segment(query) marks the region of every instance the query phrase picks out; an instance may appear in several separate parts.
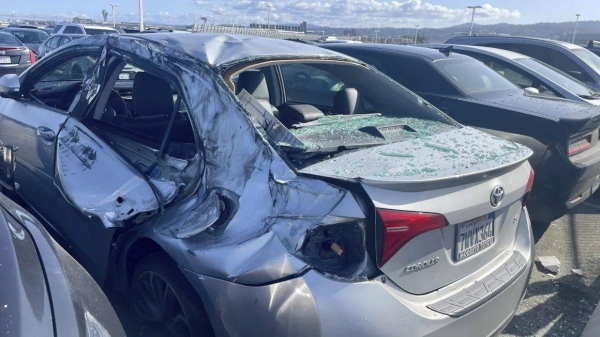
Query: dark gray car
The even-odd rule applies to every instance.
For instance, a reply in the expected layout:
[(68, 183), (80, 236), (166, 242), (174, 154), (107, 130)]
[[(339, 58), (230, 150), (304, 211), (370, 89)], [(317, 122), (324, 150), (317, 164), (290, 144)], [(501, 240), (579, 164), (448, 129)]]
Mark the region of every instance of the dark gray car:
[(57, 34), (51, 36), (40, 46), (38, 56), (38, 60), (54, 50), (74, 40), (88, 36), (84, 34)]
[(9, 336), (90, 336), (117, 337), (125, 335), (118, 318), (103, 292), (87, 272), (55, 242), (40, 223), (29, 213), (2, 194), (0, 194), (0, 277), (2, 285), (0, 292), (0, 320), (3, 334)]
[(478, 36), (465, 36), (463, 37), (455, 37), (448, 40), (445, 44), (476, 45), (504, 49), (512, 51), (532, 57), (552, 66), (574, 77), (587, 84), (595, 90), (600, 90), (600, 57), (588, 50), (580, 46), (565, 42), (554, 40), (538, 38), (518, 37)]
[(506, 139), (526, 145), (536, 153), (529, 159), (537, 173), (529, 209), (533, 220), (549, 221), (563, 215), (567, 210), (582, 202), (600, 187), (600, 146), (597, 146), (600, 123), (600, 107), (531, 93), (523, 90), (474, 58), (445, 50), (440, 51), (428, 48), (408, 46), (365, 44), (331, 44), (323, 47), (352, 56), (371, 64), (395, 80), (409, 88), (458, 121)]
[(0, 30), (0, 32), (12, 34), (31, 50), (32, 50), (35, 55), (38, 55), (40, 45), (50, 36), (45, 32), (39, 29), (25, 28), (15, 28), (12, 27)]
[(20, 74), (32, 65), (36, 59), (35, 54), (20, 41), (17, 38), (10, 34), (0, 32), (0, 76), (6, 74)]

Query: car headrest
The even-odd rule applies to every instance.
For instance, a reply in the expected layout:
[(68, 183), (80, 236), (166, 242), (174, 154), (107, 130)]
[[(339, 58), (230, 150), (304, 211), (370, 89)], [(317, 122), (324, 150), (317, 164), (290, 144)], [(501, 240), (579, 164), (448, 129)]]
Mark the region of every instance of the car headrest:
[(132, 94), (133, 106), (134, 111), (140, 116), (170, 115), (174, 111), (173, 93), (170, 85), (167, 81), (145, 72), (139, 72), (135, 75)]
[(352, 88), (347, 88), (340, 91), (334, 96), (333, 111), (334, 114), (338, 114), (349, 115), (357, 113), (361, 113), (365, 112), (365, 107), (361, 96), (356, 89)]
[(257, 100), (262, 99), (269, 101), (270, 98), (267, 83), (264, 75), (261, 71), (255, 70), (250, 70), (240, 73), (239, 75), (236, 87), (236, 94), (238, 94), (243, 88)]
[(74, 63), (71, 71), (72, 79), (77, 80), (83, 80), (84, 78), (83, 68), (79, 65), (80, 64)]

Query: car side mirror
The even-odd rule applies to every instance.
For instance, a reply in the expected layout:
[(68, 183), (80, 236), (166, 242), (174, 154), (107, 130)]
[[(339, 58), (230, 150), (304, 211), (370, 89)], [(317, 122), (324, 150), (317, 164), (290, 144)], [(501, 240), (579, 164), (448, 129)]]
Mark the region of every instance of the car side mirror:
[(534, 94), (539, 94), (540, 92), (537, 88), (531, 87), (527, 87), (523, 89), (526, 91)]
[(20, 90), (20, 82), (19, 77), (15, 74), (8, 74), (0, 77), (0, 97), (7, 98), (21, 98), (22, 94)]

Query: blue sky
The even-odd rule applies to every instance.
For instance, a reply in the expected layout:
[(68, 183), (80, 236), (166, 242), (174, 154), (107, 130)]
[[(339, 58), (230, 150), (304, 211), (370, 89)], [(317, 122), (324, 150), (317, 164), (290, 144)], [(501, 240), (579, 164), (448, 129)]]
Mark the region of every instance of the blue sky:
[[(445, 27), (470, 21), (470, 12), (464, 7), (475, 4), (483, 5), (484, 9), (478, 10), (475, 19), (477, 23), (488, 24), (501, 22), (514, 23), (534, 23), (544, 21), (573, 21), (576, 13), (582, 14), (581, 20), (600, 20), (600, 2), (596, 0), (505, 0), (501, 1), (451, 0), (301, 0), (294, 1), (282, 0), (260, 1), (254, 0), (144, 0), (145, 21), (188, 24), (194, 23), (194, 18), (209, 16), (209, 23), (232, 23), (235, 17), (236, 24), (247, 24), (251, 22), (266, 22), (268, 2), (275, 8), (271, 13), (271, 21), (285, 23), (305, 21), (316, 24), (338, 27), (380, 27), (385, 26), (406, 27), (418, 24), (422, 27)], [(5, 4), (0, 7), (0, 20), (5, 21), (13, 14), (17, 17), (30, 17), (69, 19), (75, 16), (88, 17), (100, 19), (102, 9), (110, 10), (110, 0), (2, 0)], [(121, 5), (116, 10), (116, 21), (138, 21), (138, 0), (111, 0)]]

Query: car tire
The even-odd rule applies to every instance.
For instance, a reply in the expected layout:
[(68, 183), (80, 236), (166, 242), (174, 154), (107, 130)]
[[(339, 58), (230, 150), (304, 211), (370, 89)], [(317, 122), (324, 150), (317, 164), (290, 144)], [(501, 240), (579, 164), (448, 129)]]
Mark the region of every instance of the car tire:
[(169, 256), (162, 252), (157, 252), (149, 255), (140, 261), (136, 268), (132, 279), (130, 291), (134, 311), (140, 320), (155, 328), (165, 331), (165, 335), (172, 336), (215, 336), (206, 311), (200, 297), (179, 269), (176, 264)]

